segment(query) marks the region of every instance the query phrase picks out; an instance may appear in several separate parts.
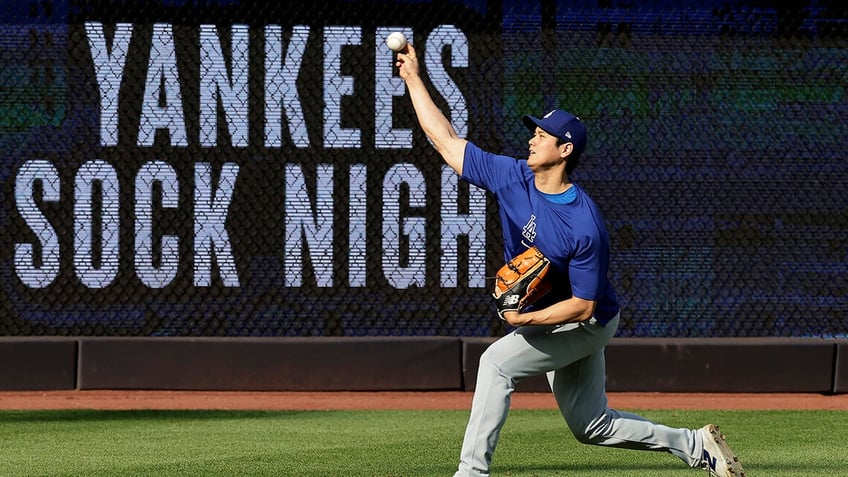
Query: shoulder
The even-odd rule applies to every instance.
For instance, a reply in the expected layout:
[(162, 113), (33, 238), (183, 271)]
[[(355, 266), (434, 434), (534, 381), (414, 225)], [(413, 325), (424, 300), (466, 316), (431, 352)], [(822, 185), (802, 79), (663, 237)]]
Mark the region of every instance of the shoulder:
[(574, 183), (573, 186), (577, 194), (577, 198), (583, 209), (590, 212), (594, 215), (600, 214), (600, 208), (589, 193), (583, 188), (578, 184)]
[(525, 160), (518, 160), (512, 157), (487, 151), (472, 142), (467, 142), (465, 150), (463, 178), (472, 182), (481, 182), (489, 184), (520, 181), (525, 182), (532, 177), (532, 173), (529, 169)]
[(606, 233), (606, 227), (602, 212), (599, 207), (589, 194), (581, 187), (575, 184), (577, 193), (577, 198), (576, 202), (578, 206), (575, 216), (575, 232), (585, 236), (594, 237), (603, 237)]
[(516, 163), (524, 163), (524, 167), (526, 168), (526, 161), (518, 160), (512, 157), (488, 151), (482, 148), (476, 144), (468, 140), (465, 147), (465, 160), (490, 161), (495, 161), (496, 165), (501, 166), (512, 165), (516, 165)]

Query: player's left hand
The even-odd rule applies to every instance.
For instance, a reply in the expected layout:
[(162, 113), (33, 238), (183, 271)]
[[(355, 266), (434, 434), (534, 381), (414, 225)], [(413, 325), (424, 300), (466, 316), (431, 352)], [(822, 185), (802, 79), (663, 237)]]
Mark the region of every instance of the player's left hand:
[(499, 315), (503, 320), (514, 324), (507, 319), (506, 314), (510, 313), (514, 322), (518, 320), (519, 312), (546, 294), (551, 288), (551, 283), (545, 280), (550, 266), (550, 261), (537, 247), (531, 247), (515, 257), (498, 270), (493, 295)]

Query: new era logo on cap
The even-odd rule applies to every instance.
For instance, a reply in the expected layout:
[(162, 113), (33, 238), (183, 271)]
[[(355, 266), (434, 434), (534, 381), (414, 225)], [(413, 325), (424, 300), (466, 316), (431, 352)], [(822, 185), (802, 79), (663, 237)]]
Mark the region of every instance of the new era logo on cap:
[(585, 127), (582, 123), (579, 118), (565, 111), (555, 109), (538, 118), (526, 114), (522, 119), (524, 123), (531, 131), (538, 127), (553, 135), (573, 144), (575, 151), (579, 156), (585, 149), (587, 140)]

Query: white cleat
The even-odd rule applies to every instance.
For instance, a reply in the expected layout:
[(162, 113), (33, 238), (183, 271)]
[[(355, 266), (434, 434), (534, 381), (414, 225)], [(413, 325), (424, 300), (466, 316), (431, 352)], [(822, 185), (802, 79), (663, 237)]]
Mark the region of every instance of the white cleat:
[(719, 427), (712, 424), (709, 424), (698, 430), (701, 434), (703, 441), (703, 448), (702, 467), (707, 469), (711, 477), (746, 477), (741, 463), (732, 451), (726, 441), (724, 435), (720, 433)]

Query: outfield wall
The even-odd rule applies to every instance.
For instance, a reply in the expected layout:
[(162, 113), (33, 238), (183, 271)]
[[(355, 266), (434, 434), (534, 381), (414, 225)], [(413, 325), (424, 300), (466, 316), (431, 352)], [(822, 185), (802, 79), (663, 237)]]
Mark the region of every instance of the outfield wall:
[(491, 278), (506, 259), (496, 197), (456, 177), (426, 138), (384, 39), (392, 31), (406, 32), (421, 59), (422, 78), (458, 133), (486, 150), (525, 160), (530, 133), (520, 119), (561, 107), (585, 122), (590, 142), (570, 178), (586, 190), (602, 210), (611, 245), (609, 275), (624, 310), (616, 336), (624, 338), (804, 337), (848, 339), (848, 95), (848, 11), (842, 2), (717, 1), (590, 2), (558, 0), (342, 1), (270, 3), (241, 0), (175, 1), (0, 0), (0, 337), (494, 337), (507, 331), (492, 309)]
[[(478, 358), (493, 339), (448, 337), (382, 337), (236, 338), (105, 338), (98, 337), (56, 338), (17, 338), (0, 338), (0, 390), (141, 389), (165, 390), (344, 391), (474, 390)], [(848, 393), (848, 340), (785, 338), (615, 338), (607, 348), (607, 389), (616, 392), (771, 392)], [(543, 377), (534, 377), (518, 384), (517, 391), (548, 391)]]

